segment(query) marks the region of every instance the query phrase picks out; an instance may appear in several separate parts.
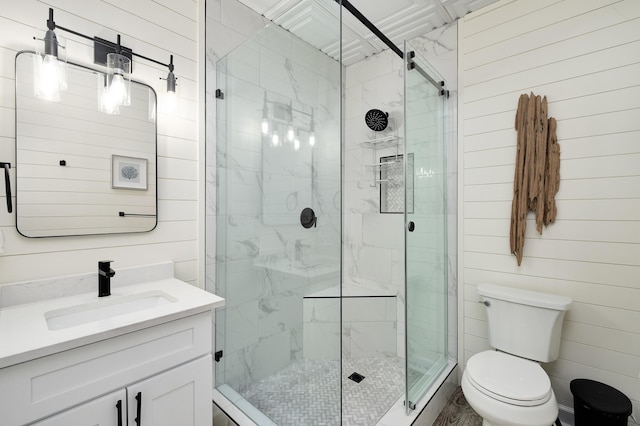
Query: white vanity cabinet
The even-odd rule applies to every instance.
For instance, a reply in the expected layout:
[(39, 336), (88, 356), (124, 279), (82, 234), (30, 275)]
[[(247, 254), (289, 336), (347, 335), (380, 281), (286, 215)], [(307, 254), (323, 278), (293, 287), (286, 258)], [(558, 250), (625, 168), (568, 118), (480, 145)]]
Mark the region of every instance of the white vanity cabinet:
[[(211, 396), (212, 388), (212, 310), (207, 311), (128, 332), (120, 330), (112, 337), (0, 369), (0, 426), (36, 425), (41, 426), (116, 426), (120, 425), (129, 426), (210, 426), (212, 422)], [(122, 418), (118, 419), (117, 401), (121, 401)]]
[(126, 392), (124, 389), (109, 394), (58, 414), (33, 424), (35, 426), (64, 426), (79, 425), (106, 426), (127, 426), (126, 415)]
[(129, 425), (144, 426), (174, 426), (178, 425), (191, 426), (208, 426), (212, 424), (212, 393), (211, 379), (212, 357), (210, 355), (127, 387), (128, 401), (128, 413)]
[(33, 426), (89, 426), (123, 426), (130, 425), (143, 426), (211, 425), (210, 380), (205, 380), (204, 373), (210, 375), (212, 359), (210, 355), (169, 370), (129, 386), (125, 389), (117, 391), (65, 411), (33, 424)]

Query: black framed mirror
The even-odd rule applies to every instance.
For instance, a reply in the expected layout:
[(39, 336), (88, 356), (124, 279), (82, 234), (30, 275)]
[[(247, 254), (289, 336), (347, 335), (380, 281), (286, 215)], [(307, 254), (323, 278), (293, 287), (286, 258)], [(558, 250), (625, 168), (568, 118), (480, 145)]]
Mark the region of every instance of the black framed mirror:
[(149, 85), (131, 81), (131, 105), (120, 109), (119, 114), (107, 114), (99, 110), (99, 94), (106, 78), (103, 72), (72, 63), (67, 64), (67, 90), (61, 94), (61, 102), (51, 102), (34, 97), (34, 61), (37, 55), (32, 52), (19, 52), (16, 57), (16, 225), (20, 234), (27, 237), (40, 237), (144, 232), (153, 230), (157, 223), (157, 166), (156, 93)]

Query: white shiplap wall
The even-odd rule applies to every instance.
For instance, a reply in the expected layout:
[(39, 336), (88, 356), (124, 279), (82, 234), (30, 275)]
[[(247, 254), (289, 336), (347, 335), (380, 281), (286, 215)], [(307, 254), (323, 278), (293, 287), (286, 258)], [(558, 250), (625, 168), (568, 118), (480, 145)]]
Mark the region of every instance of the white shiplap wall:
[[(15, 163), (15, 81), (14, 58), (17, 51), (34, 49), (33, 36), (44, 37), (49, 6), (55, 9), (54, 19), (57, 24), (85, 34), (115, 41), (117, 34), (121, 34), (123, 45), (138, 53), (168, 63), (170, 53), (174, 55), (179, 91), (175, 109), (170, 109), (166, 96), (166, 84), (158, 78), (167, 76), (167, 68), (134, 57), (133, 78), (154, 87), (158, 96), (158, 227), (150, 233), (99, 236), (28, 239), (19, 235), (15, 229), (15, 214), (7, 214), (3, 190), (0, 199), (0, 227), (6, 238), (4, 252), (0, 254), (0, 284), (18, 281), (86, 272), (93, 272), (99, 259), (108, 258), (115, 261), (114, 269), (169, 260), (175, 261), (176, 277), (198, 284), (198, 162), (199, 154), (198, 39), (198, 0), (5, 0), (0, 11), (0, 160)], [(92, 66), (93, 45), (89, 41), (59, 30), (57, 34), (67, 39), (67, 57), (69, 61)], [(15, 188), (15, 168), (11, 169), (12, 188)]]
[[(561, 405), (573, 406), (568, 384), (575, 378), (590, 378), (614, 386), (632, 399), (636, 414), (640, 411), (640, 160), (640, 2), (636, 0), (504, 0), (465, 17), (459, 25), (461, 166), (464, 172), (461, 189), (461, 289), (463, 293), (462, 362), (488, 347), (485, 313), (477, 300), (476, 284), (488, 282), (567, 295), (575, 302), (565, 318), (560, 359), (546, 366)], [(557, 195), (558, 219), (538, 236), (531, 214), (528, 223), (522, 266), (518, 268), (515, 257), (509, 254), (509, 227), (513, 182), (516, 138), (514, 120), (519, 94), (532, 91), (549, 99), (549, 115), (558, 119), (558, 138), (561, 149), (560, 188)]]

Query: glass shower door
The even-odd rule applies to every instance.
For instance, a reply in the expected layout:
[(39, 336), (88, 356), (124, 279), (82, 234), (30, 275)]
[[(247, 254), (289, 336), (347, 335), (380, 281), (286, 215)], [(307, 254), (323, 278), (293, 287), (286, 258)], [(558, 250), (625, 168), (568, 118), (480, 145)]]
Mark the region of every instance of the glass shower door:
[(405, 162), (405, 249), (406, 381), (407, 412), (411, 411), (444, 367), (447, 360), (447, 289), (446, 188), (446, 151), (444, 135), (445, 109), (446, 96), (442, 95), (441, 79), (415, 51), (409, 43), (405, 41), (405, 127), (404, 150), (406, 157), (414, 160)]
[(216, 310), (216, 389), (260, 426), (277, 424), (281, 426), (340, 425), (340, 259), (341, 199), (340, 176), (341, 153), (340, 122), (340, 63), (276, 25), (268, 25), (216, 63), (217, 115), (215, 168), (216, 214), (215, 292), (226, 299), (226, 307)]

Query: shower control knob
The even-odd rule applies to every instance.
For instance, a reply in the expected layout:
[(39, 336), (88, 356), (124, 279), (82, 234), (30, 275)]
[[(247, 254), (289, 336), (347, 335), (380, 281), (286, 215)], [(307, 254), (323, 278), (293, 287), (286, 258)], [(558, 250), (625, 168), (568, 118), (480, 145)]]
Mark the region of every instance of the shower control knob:
[(415, 228), (415, 223), (412, 221), (411, 220), (408, 224), (408, 228), (409, 232), (413, 232)]

